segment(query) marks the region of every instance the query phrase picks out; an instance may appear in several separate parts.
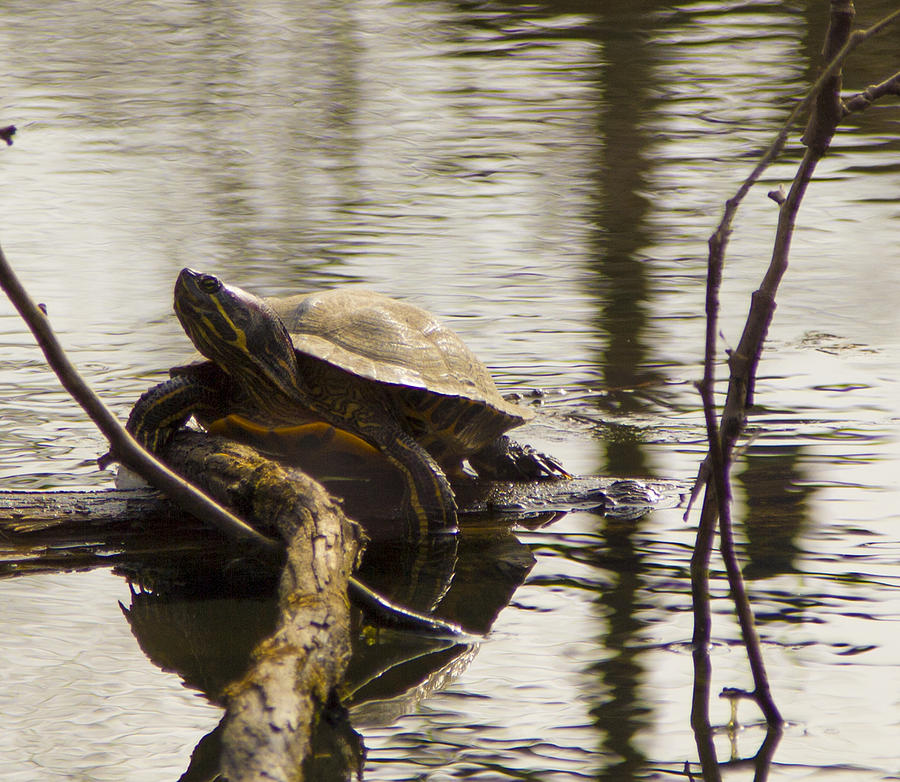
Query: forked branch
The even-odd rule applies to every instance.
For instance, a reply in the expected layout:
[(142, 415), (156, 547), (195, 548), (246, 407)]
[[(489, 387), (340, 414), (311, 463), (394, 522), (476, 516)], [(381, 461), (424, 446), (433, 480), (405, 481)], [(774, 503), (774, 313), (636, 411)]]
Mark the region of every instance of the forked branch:
[[(705, 778), (718, 779), (719, 773), (710, 736), (708, 713), (710, 665), (707, 650), (711, 635), (708, 574), (712, 544), (718, 520), (722, 553), (754, 680), (754, 697), (771, 727), (779, 728), (784, 721), (771, 696), (759, 642), (734, 547), (730, 509), (731, 505), (730, 469), (734, 448), (745, 427), (747, 408), (752, 404), (757, 367), (776, 305), (775, 298), (781, 280), (786, 271), (792, 235), (799, 207), (819, 159), (826, 153), (838, 123), (850, 112), (864, 109), (880, 96), (897, 94), (897, 75), (841, 103), (841, 64), (858, 45), (900, 19), (900, 10), (864, 30), (850, 32), (854, 11), (852, 0), (832, 0), (830, 25), (823, 52), (827, 64), (814, 85), (797, 105), (755, 168), (726, 205), (720, 223), (710, 239), (706, 299), (706, 330), (703, 379), (698, 385), (703, 403), (709, 449), (699, 480), (706, 480), (706, 491), (691, 568), (694, 605), (694, 637), (695, 684), (692, 717)], [(737, 209), (751, 187), (782, 149), (798, 116), (809, 107), (813, 107), (802, 141), (808, 146), (787, 196), (781, 202), (772, 258), (760, 287), (752, 296), (751, 307), (738, 347), (729, 355), (730, 380), (721, 418), (717, 414), (714, 395), (718, 329), (719, 291), (723, 274), (725, 252)]]

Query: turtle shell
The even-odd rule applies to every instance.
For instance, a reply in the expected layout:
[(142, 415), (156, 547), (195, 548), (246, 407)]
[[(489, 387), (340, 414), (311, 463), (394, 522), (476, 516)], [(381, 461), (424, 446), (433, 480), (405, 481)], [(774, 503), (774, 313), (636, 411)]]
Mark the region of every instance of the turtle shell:
[(283, 321), (291, 335), (295, 349), (300, 353), (319, 359), (362, 378), (377, 382), (478, 403), (512, 419), (506, 429), (533, 418), (532, 410), (507, 401), (500, 395), (488, 370), (457, 335), (421, 308), (363, 289), (336, 289), (291, 297), (266, 299), (268, 303)]

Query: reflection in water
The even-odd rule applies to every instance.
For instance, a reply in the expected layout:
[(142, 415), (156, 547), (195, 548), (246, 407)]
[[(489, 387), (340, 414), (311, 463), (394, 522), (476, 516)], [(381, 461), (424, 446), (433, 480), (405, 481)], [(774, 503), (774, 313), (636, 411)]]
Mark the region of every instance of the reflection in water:
[[(653, 369), (649, 315), (653, 288), (650, 261), (643, 253), (654, 241), (647, 217), (651, 205), (644, 193), (653, 164), (652, 145), (654, 140), (652, 119), (655, 96), (652, 88), (657, 50), (651, 43), (645, 19), (656, 11), (660, 4), (645, 0), (636, 14), (633, 3), (607, 14), (601, 37), (605, 66), (603, 73), (610, 108), (601, 114), (596, 130), (598, 141), (603, 144), (604, 154), (592, 174), (596, 182), (594, 255), (591, 261), (592, 289), (598, 301), (595, 322), (599, 340), (605, 348), (597, 360), (616, 412), (627, 416), (645, 408), (637, 389), (660, 386), (660, 374)], [(614, 437), (606, 442), (607, 461), (600, 471), (618, 475), (646, 475), (646, 466), (640, 443)], [(628, 111), (612, 110), (613, 106), (628, 104)]]
[(598, 778), (606, 780), (631, 780), (641, 775), (646, 758), (635, 742), (635, 738), (647, 724), (649, 710), (641, 705), (640, 688), (644, 672), (641, 633), (645, 623), (636, 616), (642, 591), (646, 586), (642, 573), (642, 555), (633, 540), (636, 530), (632, 525), (607, 519), (601, 534), (604, 546), (596, 565), (613, 571), (613, 583), (597, 595), (596, 602), (606, 625), (601, 644), (612, 654), (590, 667), (604, 685), (599, 689), (607, 695), (590, 710), (602, 738), (602, 752), (610, 758)]
[[(596, 133), (606, 152), (593, 174), (596, 179), (596, 230), (591, 263), (591, 287), (597, 299), (596, 328), (603, 350), (597, 358), (611, 413), (629, 417), (646, 409), (639, 390), (644, 386), (659, 387), (661, 378), (653, 368), (648, 345), (651, 284), (647, 259), (640, 253), (653, 242), (645, 219), (650, 205), (644, 194), (652, 139), (649, 116), (652, 112), (653, 47), (646, 45), (645, 18), (658, 4), (644, 1), (639, 13), (610, 11), (600, 37), (605, 64), (604, 80), (609, 108), (626, 103), (618, 92), (628, 93), (628, 111), (607, 110), (601, 114)], [(601, 523), (602, 559), (596, 566), (612, 569), (614, 582), (594, 598), (605, 622), (602, 645), (609, 653), (591, 667), (605, 696), (590, 709), (602, 741), (602, 751), (607, 760), (597, 778), (628, 781), (640, 773), (646, 759), (633, 740), (647, 722), (647, 709), (641, 705), (639, 689), (643, 674), (640, 634), (644, 624), (635, 614), (643, 585), (641, 555), (634, 542), (637, 527), (604, 518)], [(648, 476), (644, 447), (625, 425), (605, 431), (606, 462), (599, 467), (603, 474)]]
[(802, 468), (804, 463), (804, 447), (775, 447), (758, 446), (748, 448), (741, 461), (742, 469), (736, 475), (737, 482), (744, 491), (746, 509), (742, 527), (747, 542), (743, 552), (749, 560), (743, 571), (748, 579), (759, 579), (779, 574), (796, 572), (795, 558), (799, 553), (797, 542), (809, 525), (808, 517), (810, 502), (815, 490), (809, 484)]
[(203, 693), (213, 704), (224, 705), (224, 690), (228, 684), (239, 679), (246, 671), (252, 650), (274, 630), (277, 616), (277, 602), (274, 595), (185, 594), (133, 590), (131, 604), (121, 608), (142, 649), (155, 664), (164, 670), (177, 672), (187, 686)]
[[(273, 631), (277, 614), (276, 573), (267, 581), (258, 570), (238, 573), (239, 561), (231, 562), (227, 581), (198, 582), (191, 561), (180, 570), (153, 571), (154, 591), (132, 590), (131, 605), (122, 609), (146, 656), (164, 670), (176, 672), (187, 686), (199, 690), (213, 703), (222, 704), (226, 686), (240, 679), (247, 670), (252, 650)], [(396, 602), (455, 622), (476, 633), (485, 634), (533, 565), (533, 555), (506, 527), (472, 525), (463, 536), (441, 536), (414, 546), (396, 542), (371, 545), (359, 576)], [(478, 647), (367, 626), (364, 616), (357, 615), (353, 633), (353, 650), (343, 691), (355, 725), (385, 725), (410, 711), (424, 696), (444, 687), (466, 669)], [(196, 749), (186, 779), (200, 779), (217, 765), (219, 734), (218, 726)], [(316, 739), (320, 742), (336, 741), (334, 735), (324, 730)], [(327, 779), (327, 773), (319, 768), (314, 774)], [(350, 746), (344, 740), (333, 746)], [(334, 754), (320, 748), (322, 756)]]

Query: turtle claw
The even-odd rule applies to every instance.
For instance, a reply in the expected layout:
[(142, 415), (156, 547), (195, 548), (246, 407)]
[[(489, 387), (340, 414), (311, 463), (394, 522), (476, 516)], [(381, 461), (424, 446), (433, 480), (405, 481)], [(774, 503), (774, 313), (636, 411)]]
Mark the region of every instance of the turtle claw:
[(531, 481), (556, 479), (572, 477), (554, 457), (542, 453), (527, 445), (520, 444), (506, 436), (501, 436), (486, 447), (468, 457), (469, 464), (477, 471), (480, 478), (513, 481)]

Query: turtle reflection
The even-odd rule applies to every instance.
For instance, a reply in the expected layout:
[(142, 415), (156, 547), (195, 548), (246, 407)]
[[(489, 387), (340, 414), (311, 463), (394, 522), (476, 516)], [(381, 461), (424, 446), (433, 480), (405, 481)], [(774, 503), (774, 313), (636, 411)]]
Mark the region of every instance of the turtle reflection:
[[(191, 583), (189, 571), (155, 575), (153, 590), (132, 589), (131, 605), (122, 609), (142, 649), (157, 666), (180, 675), (186, 685), (203, 693), (211, 702), (222, 705), (225, 687), (245, 674), (253, 648), (274, 629), (277, 615), (277, 572), (267, 585), (256, 572), (250, 580), (232, 567), (226, 581)], [(468, 524), (460, 536), (434, 536), (418, 544), (372, 543), (359, 576), (374, 588), (396, 602), (459, 624), (473, 633), (485, 634), (533, 566), (532, 552), (504, 526)], [(355, 725), (385, 724), (410, 711), (417, 702), (461, 673), (477, 652), (477, 646), (371, 627), (366, 617), (357, 611), (353, 628), (353, 652), (345, 680), (345, 701)], [(217, 741), (217, 732), (202, 743), (195, 754), (195, 762), (209, 762)]]

